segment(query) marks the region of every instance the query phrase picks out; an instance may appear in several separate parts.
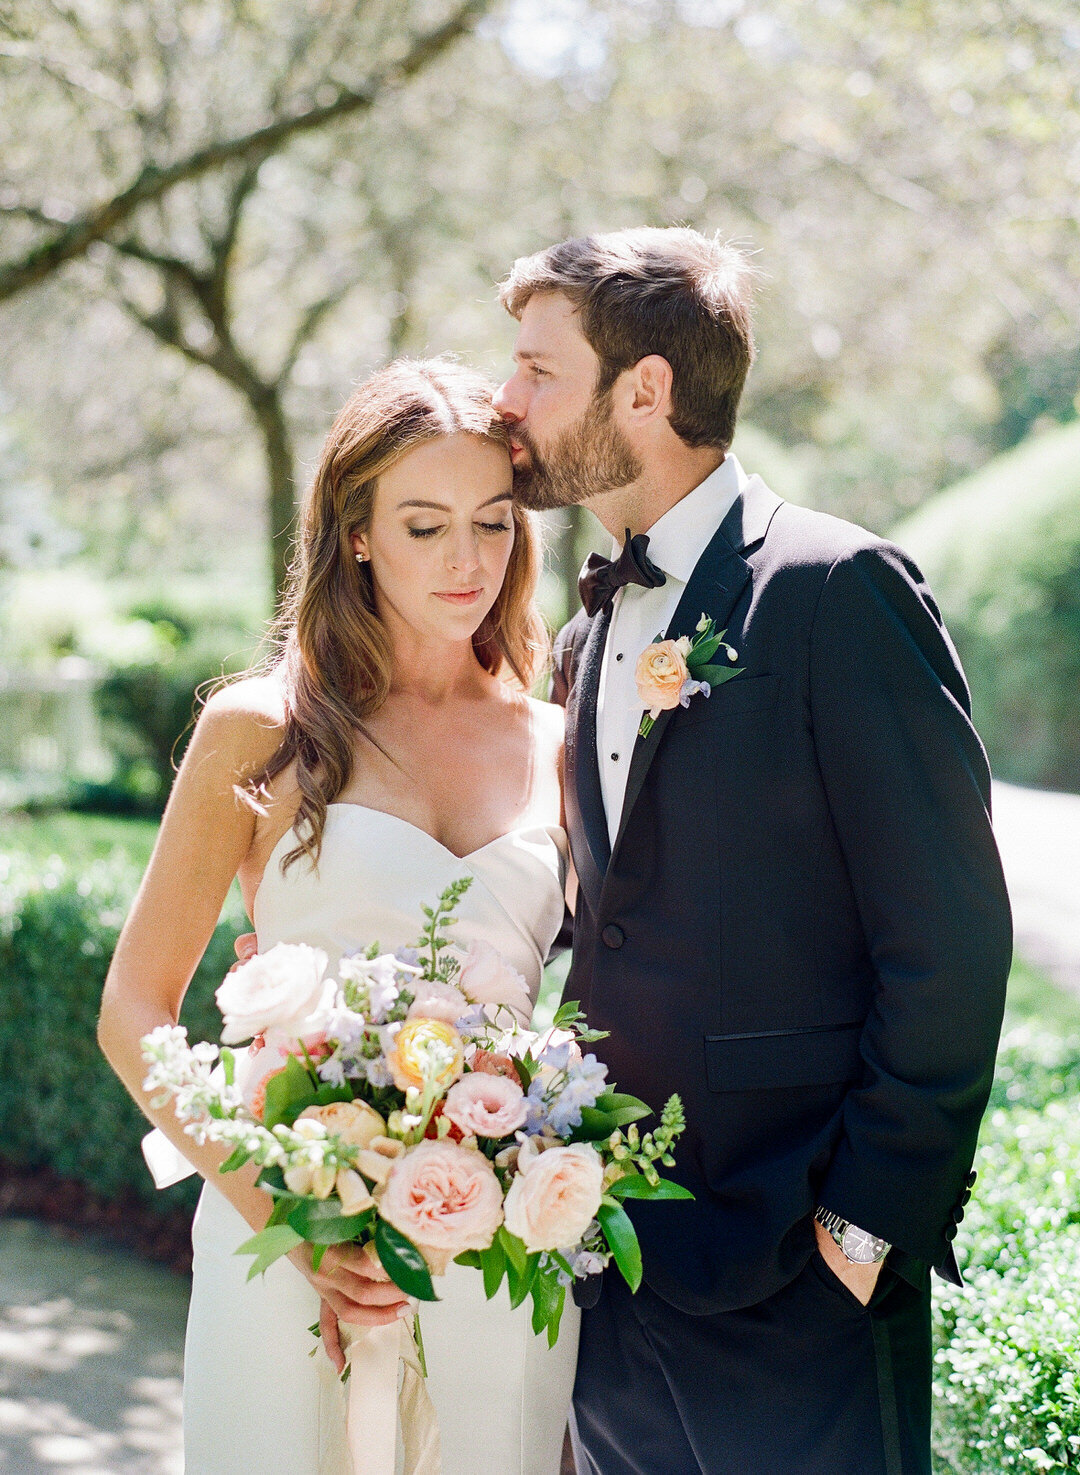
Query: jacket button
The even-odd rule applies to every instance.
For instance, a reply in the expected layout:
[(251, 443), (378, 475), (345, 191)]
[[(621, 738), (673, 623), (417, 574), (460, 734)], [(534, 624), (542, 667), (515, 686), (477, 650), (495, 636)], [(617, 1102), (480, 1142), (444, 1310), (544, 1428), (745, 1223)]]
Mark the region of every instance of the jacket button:
[(956, 1238), (958, 1232), (956, 1224), (950, 1224), (945, 1231), (945, 1239), (950, 1242)]
[(608, 948), (617, 949), (621, 947), (625, 939), (625, 935), (623, 929), (615, 923), (609, 923), (602, 928), (601, 939)]
[(971, 1197), (971, 1190), (966, 1188), (965, 1189), (960, 1198), (961, 1205), (966, 1205), (969, 1201)]
[(973, 1168), (968, 1174), (966, 1180), (966, 1186), (969, 1188), (973, 1187), (977, 1179), (978, 1174)]
[(953, 1216), (954, 1222), (958, 1224), (965, 1218), (965, 1211), (962, 1206), (958, 1206), (954, 1209)]

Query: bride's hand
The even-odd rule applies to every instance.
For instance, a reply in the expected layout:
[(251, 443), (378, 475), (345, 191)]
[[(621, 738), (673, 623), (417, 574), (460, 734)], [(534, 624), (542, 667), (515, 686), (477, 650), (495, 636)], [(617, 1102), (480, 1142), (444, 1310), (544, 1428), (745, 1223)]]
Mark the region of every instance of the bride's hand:
[(391, 1324), (412, 1310), (410, 1301), (391, 1280), (370, 1245), (341, 1244), (328, 1247), (317, 1272), (312, 1267), (310, 1245), (301, 1246), (290, 1256), (339, 1321), (364, 1328)]
[(234, 950), (237, 956), (237, 962), (228, 970), (231, 972), (258, 954), (258, 941), (256, 932), (247, 932), (237, 937), (234, 944)]
[(323, 1300), (320, 1306), (320, 1315), (319, 1324), (321, 1341), (324, 1349), (339, 1377), (344, 1370), (346, 1361), (341, 1339), (337, 1315), (327, 1301)]

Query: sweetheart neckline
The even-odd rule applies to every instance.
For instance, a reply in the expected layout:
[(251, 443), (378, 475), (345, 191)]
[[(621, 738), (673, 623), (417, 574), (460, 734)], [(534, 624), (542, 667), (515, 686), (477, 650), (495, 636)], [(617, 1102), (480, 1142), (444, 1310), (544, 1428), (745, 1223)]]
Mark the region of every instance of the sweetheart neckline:
[[(429, 832), (398, 815), (369, 806), (347, 801), (332, 801), (327, 804), (327, 809), (353, 809), (370, 814), (380, 815), (427, 839), (432, 845), (459, 864), (466, 865), (506, 838), (538, 829), (543, 830), (550, 835), (553, 830), (565, 833), (562, 826), (539, 823), (531, 825), (519, 826), (493, 838), (482, 846), (461, 856), (446, 846)], [(251, 920), (255, 926), (255, 911), (265, 882), (282, 843), (290, 836), (295, 836), (295, 826), (290, 826), (279, 838), (268, 857), (254, 894), (251, 905)]]
[(540, 828), (546, 832), (563, 827), (547, 825), (540, 822), (529, 825), (517, 826), (494, 837), (483, 845), (463, 855), (459, 855), (425, 829), (392, 812), (348, 801), (331, 801), (326, 808), (355, 809), (365, 813), (380, 815), (399, 824), (424, 837), (439, 849), (460, 863), (466, 863), (506, 838)]

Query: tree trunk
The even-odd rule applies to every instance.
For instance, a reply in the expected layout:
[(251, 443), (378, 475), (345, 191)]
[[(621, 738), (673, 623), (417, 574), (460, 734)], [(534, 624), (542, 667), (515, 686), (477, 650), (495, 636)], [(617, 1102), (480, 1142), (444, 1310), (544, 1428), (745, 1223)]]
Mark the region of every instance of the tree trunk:
[(294, 458), (291, 438), (277, 386), (265, 385), (252, 405), (262, 435), (268, 478), (268, 528), (271, 565), (270, 569), (275, 610), (280, 602), (287, 577), (293, 542), (297, 509), (294, 480)]

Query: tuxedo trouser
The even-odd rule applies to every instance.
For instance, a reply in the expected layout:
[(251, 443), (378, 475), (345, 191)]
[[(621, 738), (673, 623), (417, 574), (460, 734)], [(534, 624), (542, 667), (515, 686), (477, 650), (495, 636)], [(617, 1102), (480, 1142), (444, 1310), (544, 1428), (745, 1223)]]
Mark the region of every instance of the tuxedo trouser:
[(644, 1286), (633, 1296), (613, 1266), (606, 1271), (598, 1304), (583, 1313), (574, 1405), (578, 1475), (930, 1475), (932, 1350), (929, 1289), (918, 1291), (885, 1265), (869, 1306), (864, 1308), (816, 1251), (801, 1273), (768, 1300), (747, 1308), (696, 1317), (673, 1308)]

